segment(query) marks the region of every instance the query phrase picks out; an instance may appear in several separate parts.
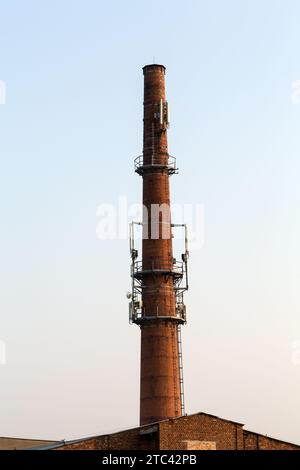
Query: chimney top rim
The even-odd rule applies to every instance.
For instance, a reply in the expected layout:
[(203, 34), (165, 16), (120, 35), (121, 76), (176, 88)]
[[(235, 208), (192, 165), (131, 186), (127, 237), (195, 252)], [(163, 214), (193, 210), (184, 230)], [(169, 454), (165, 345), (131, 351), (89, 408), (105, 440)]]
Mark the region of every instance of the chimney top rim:
[(153, 63), (154, 64), (149, 64), (144, 66), (143, 69), (144, 73), (145, 71), (145, 69), (155, 67), (163, 68), (164, 70), (165, 71), (166, 71), (166, 67), (165, 66), (161, 64)]

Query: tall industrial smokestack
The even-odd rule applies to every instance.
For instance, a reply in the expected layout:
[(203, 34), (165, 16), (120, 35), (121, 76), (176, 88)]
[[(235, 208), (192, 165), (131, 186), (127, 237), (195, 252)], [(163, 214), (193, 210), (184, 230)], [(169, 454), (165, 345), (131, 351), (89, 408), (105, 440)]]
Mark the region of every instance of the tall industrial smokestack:
[[(176, 225), (171, 224), (169, 177), (177, 171), (175, 158), (168, 154), (167, 131), (169, 123), (169, 109), (165, 94), (165, 66), (154, 64), (144, 66), (144, 126), (143, 155), (135, 159), (135, 171), (143, 177), (143, 204), (144, 208), (143, 223), (132, 222), (130, 245), (132, 263), (131, 267), (132, 289), (130, 307), (130, 322), (138, 324), (141, 329), (141, 378), (140, 401), (140, 425), (180, 416), (184, 413), (184, 400), (181, 337), (181, 327), (186, 321), (183, 293), (188, 288), (187, 279), (187, 263), (188, 255), (186, 229), (185, 225)], [(173, 231), (178, 227), (184, 230), (185, 249), (180, 261), (174, 259), (172, 243)], [(143, 226), (142, 257), (141, 261), (135, 243), (135, 224)]]

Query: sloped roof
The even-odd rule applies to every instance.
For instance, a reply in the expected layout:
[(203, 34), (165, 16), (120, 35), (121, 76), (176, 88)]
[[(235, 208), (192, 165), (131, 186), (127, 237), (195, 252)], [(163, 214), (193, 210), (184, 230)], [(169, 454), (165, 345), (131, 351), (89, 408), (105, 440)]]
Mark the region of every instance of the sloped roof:
[(51, 445), (57, 442), (55, 441), (44, 440), (36, 439), (27, 439), (7, 437), (0, 437), (0, 450), (19, 450), (32, 448), (33, 446), (50, 445)]

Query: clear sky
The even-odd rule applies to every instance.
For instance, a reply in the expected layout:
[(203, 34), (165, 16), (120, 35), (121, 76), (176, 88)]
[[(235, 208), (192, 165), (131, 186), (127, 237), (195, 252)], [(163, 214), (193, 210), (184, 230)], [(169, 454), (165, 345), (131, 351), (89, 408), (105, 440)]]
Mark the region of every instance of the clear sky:
[(300, 443), (300, 352), (300, 252), (299, 245), (300, 105), (291, 103), (292, 83), (300, 78), (299, 43), (300, 3), (296, 0), (123, 1), (81, 0), (9, 1), (0, 3), (0, 79), (6, 83), (6, 105), (0, 105), (0, 203), (1, 218), (0, 271), (0, 339), (6, 345), (6, 365), (0, 365), (0, 435), (59, 439), (104, 433), (138, 424), (139, 392), (139, 329), (128, 325), (128, 302), (125, 295), (130, 286), (128, 240), (101, 241), (96, 237), (97, 207), (102, 203), (117, 204), (119, 196), (126, 196), (130, 204), (141, 201), (141, 178), (133, 173), (133, 158), (142, 152), (143, 65), (156, 61), (167, 66), (167, 94), (171, 109), (170, 152), (177, 157), (180, 174), (171, 178), (173, 202), (203, 204), (205, 215), (205, 243), (201, 249), (190, 250), (190, 293), (186, 296), (188, 323), (183, 332), (187, 413), (203, 411), (245, 423), (248, 429)]

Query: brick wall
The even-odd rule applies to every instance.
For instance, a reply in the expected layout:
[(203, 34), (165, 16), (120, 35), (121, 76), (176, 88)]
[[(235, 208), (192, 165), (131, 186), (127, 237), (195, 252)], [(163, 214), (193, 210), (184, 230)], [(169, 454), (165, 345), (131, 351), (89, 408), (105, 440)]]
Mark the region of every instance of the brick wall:
[(96, 438), (92, 438), (94, 439), (83, 440), (77, 443), (71, 444), (62, 445), (61, 447), (55, 448), (52, 450), (96, 450), (97, 448), (96, 443), (97, 439)]
[(209, 450), (300, 450), (300, 446), (278, 440), (248, 431), (242, 429), (244, 425), (203, 413), (163, 421), (155, 425), (151, 425), (140, 428), (136, 428), (108, 435), (95, 437), (78, 442), (66, 444), (56, 450), (174, 450), (198, 449)]
[(300, 446), (299, 446), (262, 435), (248, 431), (244, 431), (244, 442), (245, 450), (300, 450)]
[(135, 428), (135, 429), (124, 431), (117, 433), (96, 437), (71, 444), (67, 444), (57, 450), (153, 450), (158, 449), (158, 444), (157, 433), (142, 435), (140, 433), (141, 428)]
[(188, 441), (183, 441), (186, 450), (216, 450), (216, 443), (214, 442), (208, 441), (204, 441), (186, 440)]
[(178, 450), (186, 448), (184, 441), (188, 440), (207, 441), (215, 442), (217, 450), (243, 450), (243, 429), (242, 425), (214, 417), (209, 415), (201, 414), (197, 414), (160, 423), (159, 427), (160, 429), (160, 449), (167, 449)]

